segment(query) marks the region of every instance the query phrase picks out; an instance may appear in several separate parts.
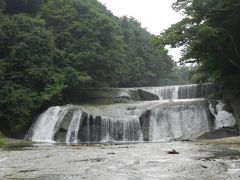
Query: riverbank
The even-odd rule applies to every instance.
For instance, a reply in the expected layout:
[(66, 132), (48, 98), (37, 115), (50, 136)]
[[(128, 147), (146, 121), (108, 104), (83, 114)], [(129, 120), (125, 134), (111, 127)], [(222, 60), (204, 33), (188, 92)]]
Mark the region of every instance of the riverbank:
[(30, 147), (35, 143), (30, 141), (25, 140), (11, 139), (13, 138), (0, 137), (0, 148), (2, 148), (4, 150), (17, 150), (22, 149), (28, 147)]
[(1, 138), (0, 136), (0, 148), (2, 148), (5, 143), (5, 142), (4, 138)]
[(5, 139), (3, 138), (5, 138), (1, 132), (0, 130), (0, 148), (2, 148), (5, 143)]

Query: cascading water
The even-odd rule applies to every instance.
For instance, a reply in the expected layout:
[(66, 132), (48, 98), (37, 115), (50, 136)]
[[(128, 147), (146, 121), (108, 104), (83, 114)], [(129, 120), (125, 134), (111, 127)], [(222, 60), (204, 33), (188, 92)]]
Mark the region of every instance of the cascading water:
[(213, 92), (213, 85), (211, 84), (199, 84), (201, 85), (196, 84), (195, 85), (191, 85), (179, 86), (178, 93), (179, 100), (180, 99), (184, 99), (201, 98), (205, 98)]
[(193, 136), (197, 136), (209, 130), (209, 126), (208, 117), (205, 104), (203, 99), (202, 101), (199, 100), (190, 104), (178, 104), (169, 106), (161, 105), (153, 109), (150, 118), (150, 133), (150, 140), (155, 141), (166, 138), (189, 138), (189, 135)]
[(122, 119), (115, 120), (117, 119), (106, 117), (102, 117), (102, 119), (101, 124), (102, 122), (101, 131), (101, 141), (143, 141), (142, 136), (140, 124), (138, 118), (124, 119), (120, 120)]
[[(70, 143), (93, 142), (124, 141), (157, 141), (166, 138), (190, 138), (197, 137), (201, 134), (209, 131), (213, 128), (208, 108), (206, 105), (205, 97), (212, 92), (212, 87), (208, 84), (202, 85), (171, 86), (165, 87), (154, 87), (138, 88), (158, 96), (160, 100), (131, 102), (106, 105), (94, 105), (82, 106), (70, 105), (59, 107), (60, 106), (51, 107), (40, 115), (35, 123), (29, 132), (28, 138), (34, 141), (53, 141)], [(117, 89), (118, 94), (122, 90), (126, 93), (134, 88), (129, 89)]]
[(54, 140), (54, 135), (57, 129), (56, 128), (57, 123), (59, 123), (67, 113), (67, 109), (62, 107), (56, 106), (53, 107), (51, 107), (47, 110), (41, 114), (39, 116), (34, 126), (30, 131), (32, 131), (28, 133), (31, 134), (31, 139), (34, 141), (43, 141), (50, 142)]
[(69, 143), (78, 143), (78, 132), (80, 127), (82, 115), (82, 111), (78, 110), (74, 112), (73, 117), (69, 126), (66, 137), (66, 142)]
[[(120, 117), (112, 117), (96, 116), (88, 115), (78, 106), (68, 105), (70, 106), (61, 107), (57, 106), (51, 107), (39, 116), (36, 122), (30, 130), (28, 134), (28, 138), (34, 141), (43, 142), (41, 141), (51, 142), (55, 140), (60, 141), (64, 140), (64, 142), (68, 143), (91, 142), (123, 141), (142, 141), (143, 139), (141, 130), (140, 121), (138, 117), (133, 115), (128, 114), (133, 114), (134, 110), (130, 110), (126, 109), (126, 116), (122, 118)], [(105, 109), (105, 112), (109, 111), (110, 114), (112, 108), (110, 110)]]
[(204, 98), (212, 92), (213, 92), (213, 86), (210, 84), (200, 84), (202, 85), (197, 84), (193, 84), (193, 85), (172, 86), (158, 87), (151, 87), (141, 88), (144, 90), (154, 94), (158, 96), (160, 100), (169, 99), (187, 99), (200, 98)]

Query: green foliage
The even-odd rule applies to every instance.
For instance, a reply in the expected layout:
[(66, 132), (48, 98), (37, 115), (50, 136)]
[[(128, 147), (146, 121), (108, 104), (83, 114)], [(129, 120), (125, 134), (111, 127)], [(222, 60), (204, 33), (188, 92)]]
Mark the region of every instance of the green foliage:
[(49, 104), (59, 104), (62, 100), (63, 94), (74, 89), (83, 91), (88, 88), (108, 86), (135, 86), (164, 84), (169, 76), (172, 72), (173, 62), (164, 49), (160, 50), (152, 45), (152, 42), (155, 37), (142, 28), (140, 24), (132, 18), (117, 18), (96, 0), (9, 0), (0, 0), (0, 108), (0, 130), (8, 135), (19, 131), (28, 126), (36, 112)]
[(4, 139), (0, 137), (0, 148), (3, 147), (4, 143), (5, 145), (5, 140)]
[(170, 75), (169, 79), (167, 83), (170, 85), (174, 84), (177, 85), (186, 85), (188, 84), (201, 83), (197, 81), (198, 77), (197, 78), (196, 68), (195, 66), (191, 67), (191, 66), (180, 65), (182, 66), (176, 65), (173, 71)]
[(185, 14), (185, 18), (181, 21), (173, 25), (158, 37), (158, 44), (162, 46), (166, 45), (170, 45), (173, 47), (178, 47), (182, 46), (185, 47), (183, 51), (184, 57), (180, 60), (185, 63), (190, 62), (194, 62), (198, 63), (198, 75), (201, 80), (216, 82), (224, 85), (227, 87), (240, 87), (240, 42), (240, 15), (239, 11), (240, 7), (240, 2), (237, 0), (178, 0), (173, 6), (175, 10), (183, 12)]
[(4, 146), (5, 142), (5, 139), (3, 138), (5, 138), (0, 131), (0, 148)]
[(5, 5), (6, 5), (4, 0), (0, 0), (0, 12), (5, 9)]
[(122, 81), (120, 82), (121, 86), (128, 86), (157, 85), (163, 85), (166, 79), (168, 74), (170, 74), (174, 65), (172, 59), (168, 56), (166, 51), (161, 51), (157, 48), (153, 46), (153, 42), (154, 36), (148, 33), (145, 29), (141, 28), (141, 24), (133, 18), (122, 17), (120, 23), (121, 28), (122, 28), (125, 45), (124, 54), (127, 61), (126, 65), (124, 69), (124, 75)]
[(44, 2), (46, 0), (5, 0), (6, 7), (5, 8), (5, 12), (10, 14), (21, 13), (35, 13), (41, 6)]

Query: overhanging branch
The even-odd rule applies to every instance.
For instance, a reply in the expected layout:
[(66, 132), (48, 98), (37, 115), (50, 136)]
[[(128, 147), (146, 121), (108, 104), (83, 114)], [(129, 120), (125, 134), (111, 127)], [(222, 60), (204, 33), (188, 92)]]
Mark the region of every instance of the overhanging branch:
[(228, 56), (227, 55), (224, 51), (222, 47), (221, 47), (219, 43), (217, 43), (217, 46), (224, 58), (225, 58), (235, 67), (239, 70), (240, 70), (240, 65), (233, 60), (233, 59)]

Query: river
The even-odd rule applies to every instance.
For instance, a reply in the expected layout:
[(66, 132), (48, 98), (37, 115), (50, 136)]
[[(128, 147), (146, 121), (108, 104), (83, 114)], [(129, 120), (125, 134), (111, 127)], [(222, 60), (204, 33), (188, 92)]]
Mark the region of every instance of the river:
[[(178, 179), (210, 179), (240, 179), (240, 156), (239, 145), (208, 144), (201, 142), (185, 142), (177, 141), (170, 142), (162, 141), (164, 142), (152, 143), (120, 144), (84, 144), (71, 146), (58, 144), (36, 144), (32, 147), (26, 147), (21, 149), (8, 151), (4, 150), (0, 151), (0, 179), (47, 179), (45, 180), (72, 179), (111, 180), (147, 180), (168, 179), (173, 180)], [(167, 154), (174, 148), (180, 154)]]

